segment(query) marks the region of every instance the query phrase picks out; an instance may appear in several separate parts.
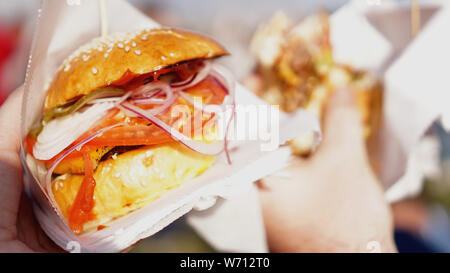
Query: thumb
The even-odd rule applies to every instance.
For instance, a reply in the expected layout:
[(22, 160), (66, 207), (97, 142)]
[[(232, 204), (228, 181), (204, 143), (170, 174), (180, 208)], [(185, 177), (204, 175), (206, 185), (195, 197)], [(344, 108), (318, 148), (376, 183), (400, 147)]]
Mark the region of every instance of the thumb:
[(0, 132), (0, 151), (8, 150), (9, 151), (18, 152), (20, 148), (20, 122), (22, 105), (23, 91), (23, 87), (21, 86), (12, 93), (11, 93), (7, 99), (0, 108), (0, 128), (3, 128)]
[(5, 230), (11, 227), (15, 227), (17, 223), (17, 213), (19, 209), (19, 201), (22, 190), (22, 173), (19, 155), (20, 141), (20, 117), (22, 98), (22, 88), (20, 88), (9, 96), (9, 97), (0, 108), (0, 126), (3, 130), (0, 130), (0, 198), (1, 202), (0, 207), (2, 214), (0, 218), (0, 231), (3, 227)]
[(352, 151), (361, 152), (365, 153), (365, 144), (363, 134), (363, 128), (360, 115), (355, 102), (354, 93), (348, 89), (341, 89), (336, 90), (328, 102), (325, 111), (323, 129), (324, 139), (321, 146), (322, 150), (326, 150), (333, 149), (345, 153)]

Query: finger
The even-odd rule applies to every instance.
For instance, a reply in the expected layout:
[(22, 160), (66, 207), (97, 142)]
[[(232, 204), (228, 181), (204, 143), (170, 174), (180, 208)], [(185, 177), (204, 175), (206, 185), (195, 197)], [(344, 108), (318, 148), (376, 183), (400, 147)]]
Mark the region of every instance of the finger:
[(14, 151), (18, 152), (20, 148), (20, 125), (21, 109), (23, 93), (23, 87), (20, 87), (12, 93), (0, 108), (0, 146), (0, 150)]
[(353, 93), (347, 89), (340, 89), (335, 92), (328, 102), (324, 119), (323, 130), (324, 138), (319, 152), (326, 152), (331, 149), (340, 151), (341, 152), (349, 153), (353, 151), (358, 153), (365, 152), (363, 129), (359, 112), (356, 105)]
[(20, 122), (22, 98), (22, 88), (20, 88), (12, 93), (0, 109), (0, 198), (0, 211), (2, 211), (2, 216), (0, 219), (0, 239), (5, 239), (16, 236), (15, 231), (12, 227), (16, 225), (20, 197), (22, 189), (22, 175), (19, 155), (20, 143)]

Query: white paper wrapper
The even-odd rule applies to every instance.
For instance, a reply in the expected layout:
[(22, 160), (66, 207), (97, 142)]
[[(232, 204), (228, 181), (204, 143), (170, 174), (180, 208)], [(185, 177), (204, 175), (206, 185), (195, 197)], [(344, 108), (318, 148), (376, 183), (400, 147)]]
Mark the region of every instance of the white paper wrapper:
[[(115, 252), (125, 249), (139, 240), (157, 232), (195, 207), (199, 209), (205, 209), (214, 204), (217, 195), (224, 198), (238, 195), (242, 190), (251, 188), (251, 183), (283, 167), (290, 155), (289, 149), (283, 148), (270, 151), (262, 151), (263, 140), (249, 140), (231, 143), (232, 149), (230, 154), (233, 164), (228, 166), (223, 156), (218, 158), (216, 164), (198, 177), (172, 190), (144, 208), (135, 211), (108, 224), (108, 228), (85, 233), (78, 237), (72, 233), (63, 219), (57, 215), (55, 208), (49, 201), (36, 178), (36, 168), (26, 160), (26, 155), (22, 154), (25, 172), (25, 190), (34, 199), (34, 211), (43, 229), (58, 245), (67, 250), (75, 252)], [(40, 18), (35, 33), (26, 80), (22, 124), (23, 136), (29, 131), (31, 125), (40, 118), (45, 96), (46, 86), (62, 61), (79, 46), (99, 36), (100, 29), (99, 6), (97, 1), (88, 0), (70, 1), (56, 1), (44, 0), (40, 12)], [(107, 0), (106, 4), (110, 33), (158, 27), (156, 23), (135, 9), (126, 2), (119, 0)], [(303, 133), (314, 131), (317, 143), (320, 139), (320, 130), (318, 120), (312, 115), (302, 110), (290, 116), (280, 113), (279, 120), (279, 132), (276, 136), (280, 143)], [(266, 104), (238, 84), (236, 90), (236, 106), (257, 106)], [(248, 131), (258, 131), (258, 124), (250, 124)], [(243, 115), (237, 110), (237, 120)]]
[[(253, 184), (246, 189), (242, 189), (239, 193), (231, 199), (224, 199), (220, 198), (214, 206), (208, 210), (194, 211), (190, 212), (187, 219), (189, 224), (207, 241), (209, 242), (214, 249), (224, 252), (267, 252), (268, 248), (266, 240), (263, 220), (261, 216), (261, 208), (259, 204), (258, 190), (257, 185)], [(242, 208), (245, 208), (243, 213)], [(229, 222), (232, 218), (232, 223)]]

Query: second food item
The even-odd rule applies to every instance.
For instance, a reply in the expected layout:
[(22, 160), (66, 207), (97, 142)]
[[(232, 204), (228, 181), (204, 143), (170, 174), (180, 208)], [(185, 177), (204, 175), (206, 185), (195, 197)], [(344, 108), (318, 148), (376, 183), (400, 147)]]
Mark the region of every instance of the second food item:
[[(382, 102), (382, 86), (375, 76), (365, 71), (358, 71), (344, 64), (336, 64), (333, 59), (332, 48), (329, 37), (329, 20), (327, 12), (322, 12), (309, 16), (296, 25), (293, 25), (289, 18), (282, 12), (278, 12), (268, 23), (259, 27), (252, 40), (251, 49), (257, 60), (257, 64), (252, 79), (258, 83), (253, 85), (253, 91), (269, 103), (279, 105), (281, 109), (287, 112), (293, 112), (299, 108), (304, 108), (314, 113), (322, 120), (325, 103), (327, 99), (334, 90), (341, 88), (348, 88), (355, 92), (358, 106), (360, 110), (366, 138), (373, 136), (379, 124)], [(290, 141), (294, 153), (300, 155), (307, 155), (312, 152), (314, 135), (302, 135)]]

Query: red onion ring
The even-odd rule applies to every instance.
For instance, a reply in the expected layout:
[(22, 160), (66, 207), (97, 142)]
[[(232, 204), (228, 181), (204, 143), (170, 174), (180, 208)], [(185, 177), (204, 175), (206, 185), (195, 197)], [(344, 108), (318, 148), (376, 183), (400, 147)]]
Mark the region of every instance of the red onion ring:
[(235, 102), (235, 82), (233, 77), (231, 73), (227, 69), (222, 66), (217, 64), (213, 64), (210, 71), (210, 75), (217, 80), (220, 84), (224, 85), (224, 90), (228, 90), (228, 95), (224, 99), (222, 105), (232, 105), (232, 112), (226, 128), (224, 139), (224, 148), (228, 163), (231, 164), (231, 159), (228, 148), (228, 136), (231, 123), (235, 116), (235, 111), (236, 107)]
[(165, 104), (163, 103), (167, 100), (158, 98), (154, 98), (152, 99), (147, 99), (133, 100), (133, 104), (138, 105), (144, 105), (161, 104)]
[[(181, 91), (180, 93), (179, 91), (179, 95), (195, 108), (204, 112), (211, 113), (216, 113), (220, 111), (211, 110), (208, 110), (204, 108), (200, 102), (201, 105), (198, 105), (198, 104), (193, 97), (192, 97), (186, 93)], [(216, 106), (220, 107), (222, 105), (212, 104), (207, 105), (210, 106)]]
[(147, 84), (140, 86), (136, 89), (129, 92), (132, 92), (132, 96), (134, 97), (149, 93), (151, 91), (153, 91), (159, 89), (168, 89), (166, 88), (170, 86), (167, 83), (158, 81), (160, 82), (151, 82)]
[(235, 109), (236, 107), (234, 103), (233, 102), (232, 108), (232, 112), (230, 118), (226, 127), (226, 130), (224, 138), (224, 149), (226, 156), (228, 164), (232, 165), (231, 159), (228, 148), (228, 137), (230, 126), (235, 115)]
[(214, 113), (219, 113), (225, 111), (224, 106), (224, 104), (218, 105), (220, 104), (209, 104), (203, 105), (201, 102), (200, 105), (195, 101), (195, 99), (188, 94), (184, 92), (179, 92), (178, 94), (190, 104), (195, 108), (203, 112), (211, 114)]
[(211, 68), (211, 64), (209, 61), (205, 61), (204, 63), (204, 67), (198, 72), (196, 74), (191, 81), (183, 85), (180, 84), (179, 86), (172, 86), (174, 89), (174, 91), (178, 91), (184, 89), (186, 89), (190, 87), (195, 85), (205, 79), (209, 74)]
[(134, 101), (147, 100), (159, 95), (163, 90), (164, 89), (159, 89), (159, 90), (153, 93), (149, 94), (145, 94), (142, 96), (137, 97), (133, 97), (133, 99)]
[(172, 84), (169, 85), (173, 88), (175, 88), (184, 87), (192, 83), (195, 78), (197, 77), (198, 73), (195, 73), (195, 74), (186, 80)]
[(162, 113), (169, 109), (172, 104), (177, 100), (178, 96), (177, 94), (170, 93), (170, 94), (169, 98), (166, 98), (162, 105), (158, 107), (154, 108), (150, 110), (144, 110), (150, 114), (155, 115), (161, 114)]
[(224, 141), (220, 141), (216, 143), (211, 144), (200, 142), (195, 141), (187, 137), (178, 131), (162, 121), (158, 118), (152, 114), (128, 102), (124, 102), (120, 105), (127, 110), (132, 112), (137, 115), (151, 122), (156, 126), (167, 133), (173, 138), (184, 145), (190, 149), (206, 155), (217, 155), (221, 153), (224, 149)]
[(234, 104), (234, 94), (235, 84), (232, 76), (224, 67), (214, 64), (208, 68), (211, 76), (221, 85), (222, 89), (226, 91), (228, 94), (224, 99), (222, 105), (213, 104), (209, 104), (201, 107), (196, 103), (192, 97), (181, 90), (179, 93), (185, 100), (196, 108), (205, 112), (210, 113), (217, 113), (218, 111), (216, 109), (208, 110), (215, 107), (220, 107), (221, 111), (225, 111), (224, 106), (227, 105)]
[(233, 99), (234, 97), (235, 85), (234, 78), (230, 72), (225, 68), (222, 66), (217, 64), (213, 64), (210, 71), (211, 76), (212, 76), (217, 79), (216, 80), (223, 85), (224, 85), (224, 89), (228, 91), (230, 93), (228, 94), (233, 94)]
[[(163, 103), (167, 100), (166, 99), (154, 98), (164, 91), (161, 88), (160, 90), (152, 94), (145, 96), (134, 98), (132, 100), (135, 105), (150, 104), (165, 104)], [(167, 94), (166, 97), (167, 99)]]
[[(146, 110), (149, 114), (158, 115), (166, 110), (175, 102), (177, 98), (169, 84), (162, 82), (147, 84), (145, 89), (141, 88), (138, 88), (133, 95), (140, 94), (144, 94), (142, 90), (155, 90), (156, 87), (161, 90), (151, 94), (148, 99), (138, 99), (138, 101), (135, 99), (131, 100), (135, 105), (148, 104), (163, 104), (160, 106), (150, 110)], [(166, 93), (166, 98), (160, 101), (156, 101), (153, 97), (157, 95), (162, 92)]]
[(115, 104), (115, 107), (118, 107), (122, 102), (127, 100), (133, 93), (132, 92), (128, 92), (126, 93), (121, 97), (120, 98)]

